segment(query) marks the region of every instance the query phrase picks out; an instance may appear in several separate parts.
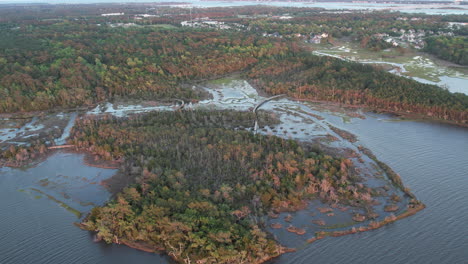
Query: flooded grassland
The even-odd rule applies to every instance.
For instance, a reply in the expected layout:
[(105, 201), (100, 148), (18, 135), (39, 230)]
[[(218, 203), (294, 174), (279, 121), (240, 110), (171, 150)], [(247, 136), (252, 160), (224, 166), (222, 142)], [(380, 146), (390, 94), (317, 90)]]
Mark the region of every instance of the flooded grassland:
[(412, 78), (420, 82), (437, 85), (454, 93), (456, 92), (461, 93), (468, 94), (468, 86), (465, 85), (468, 80), (468, 67), (455, 64), (438, 59), (433, 56), (423, 52), (419, 52), (411, 50), (405, 50), (405, 53), (400, 53), (396, 48), (388, 49), (376, 52), (361, 48), (358, 44), (347, 42), (337, 42), (335, 46), (312, 44), (314, 54), (318, 55), (335, 57), (344, 60), (372, 64), (382, 67), (392, 73), (402, 76)]
[[(343, 204), (330, 202), (319, 197), (307, 203), (303, 210), (284, 212), (280, 211), (270, 214), (265, 222), (265, 229), (269, 231), (281, 245), (301, 251), (310, 249), (309, 243), (330, 236), (338, 236), (376, 229), (415, 213), (424, 207), (403, 183), (398, 174), (378, 159), (381, 155), (376, 156), (367, 148), (375, 149), (359, 136), (348, 131), (355, 123), (374, 117), (358, 108), (343, 109), (325, 104), (298, 101), (282, 98), (265, 103), (259, 110), (271, 112), (280, 121), (275, 125), (258, 123), (258, 129), (254, 132), (254, 126), (242, 128), (252, 132), (315, 144), (330, 155), (344, 157), (350, 160), (363, 188), (368, 188), (370, 196), (361, 198), (367, 200), (366, 206), (356, 203)], [(55, 152), (34, 168), (22, 169), (4, 168), (0, 169), (2, 187), (12, 196), (21, 197), (21, 201), (28, 204), (41, 203), (45, 210), (51, 210), (50, 206), (63, 209), (66, 214), (57, 217), (69, 222), (77, 221), (93, 207), (104, 203), (112, 196), (101, 183), (116, 174), (117, 170), (92, 167), (85, 165), (82, 154)], [(267, 97), (260, 95), (247, 81), (234, 78), (226, 78), (194, 86), (193, 89), (202, 89), (211, 95), (209, 99), (184, 104), (183, 112), (199, 109), (250, 111)], [(2, 120), (2, 137), (0, 145), (18, 144), (34, 132), (50, 128), (46, 125), (49, 119), (62, 120), (52, 125), (55, 132), (52, 138), (57, 145), (66, 144), (65, 140), (76, 118), (80, 118), (76, 112), (12, 122), (8, 119)], [(101, 104), (81, 115), (113, 115), (119, 117), (152, 111), (167, 111), (180, 110), (180, 105), (175, 104), (148, 102), (131, 103), (125, 102)], [(132, 255), (144, 262), (152, 254), (130, 251)], [(5, 254), (5, 260), (23, 259), (16, 253)], [(87, 244), (92, 238), (81, 235), (81, 243)], [(168, 262), (165, 258), (154, 256), (154, 261)], [(385, 118), (385, 122), (396, 122), (399, 118)], [(7, 210), (13, 205), (4, 203), (2, 209)], [(7, 233), (12, 235), (17, 232), (13, 229)], [(104, 262), (114, 257), (113, 252)], [(75, 220), (71, 220), (70, 215), (75, 216)], [(54, 240), (51, 245), (60, 243)], [(43, 223), (39, 216), (36, 220)], [(42, 232), (39, 236), (48, 236)]]

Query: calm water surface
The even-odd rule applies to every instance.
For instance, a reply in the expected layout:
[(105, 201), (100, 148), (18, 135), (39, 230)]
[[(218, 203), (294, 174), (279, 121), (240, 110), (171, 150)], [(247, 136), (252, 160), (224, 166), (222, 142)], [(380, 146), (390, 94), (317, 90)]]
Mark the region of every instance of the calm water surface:
[[(380, 160), (384, 161), (400, 174), (404, 182), (428, 208), (415, 215), (374, 231), (336, 238), (327, 238), (309, 245), (299, 252), (283, 255), (273, 263), (462, 263), (468, 263), (468, 172), (468, 129), (433, 123), (394, 120), (390, 116), (369, 114), (366, 120), (353, 119), (351, 123), (343, 123), (342, 118), (331, 115), (324, 115), (333, 125), (347, 130), (357, 135), (361, 143), (372, 150)], [(95, 183), (114, 174), (114, 170), (99, 169), (82, 165), (82, 155), (57, 153), (35, 168), (24, 170), (0, 168), (0, 263), (157, 263), (167, 263), (166, 257), (134, 250), (124, 246), (94, 243), (92, 235), (74, 226), (73, 222), (80, 221), (75, 215), (47, 197), (49, 195), (84, 213), (93, 206), (88, 203), (103, 204), (109, 197), (109, 193)], [(257, 4), (259, 2), (209, 2), (187, 1), (199, 5), (208, 6)], [(466, 13), (466, 10), (420, 10), (401, 10), (407, 12), (443, 13)], [(345, 7), (332, 3), (322, 7), (329, 8), (363, 8), (363, 6), (349, 4)], [(269, 5), (306, 6), (301, 3), (282, 3), (276, 2)], [(51, 0), (42, 2), (68, 2)], [(98, 1), (77, 1), (72, 2), (102, 2)], [(377, 8), (370, 4), (365, 8)], [(15, 2), (0, 0), (0, 3)]]
[[(374, 231), (336, 238), (328, 238), (306, 246), (303, 250), (280, 257), (273, 263), (362, 263), (468, 263), (468, 215), (465, 210), (468, 206), (468, 129), (433, 123), (400, 121), (386, 115), (369, 114), (366, 120), (354, 119), (349, 123), (344, 123), (341, 117), (323, 114), (333, 125), (353, 132), (359, 137), (360, 143), (370, 148), (380, 159), (388, 164), (401, 175), (406, 186), (410, 187), (415, 195), (427, 205), (426, 209), (415, 215)], [(115, 171), (88, 167), (82, 164), (82, 155), (57, 153), (37, 167), (26, 170), (4, 168), (0, 170), (0, 251), (0, 263), (167, 263), (167, 258), (158, 255), (138, 251), (122, 246), (94, 243), (90, 234), (75, 227), (72, 223), (80, 219), (43, 195), (30, 189), (35, 187), (85, 213), (91, 206), (84, 206), (83, 202), (103, 203), (109, 196), (105, 189), (91, 182), (110, 177)], [(48, 179), (48, 185), (41, 184), (44, 179)]]
[[(106, 245), (102, 243), (94, 243), (92, 235), (88, 232), (81, 230), (72, 224), (80, 220), (76, 216), (43, 194), (31, 189), (37, 189), (57, 199), (82, 212), (86, 212), (91, 206), (83, 203), (102, 204), (110, 195), (104, 188), (92, 182), (107, 178), (113, 175), (116, 171), (83, 166), (82, 155), (74, 154), (57, 153), (38, 166), (27, 170), (10, 169), (4, 168), (0, 169), (0, 263), (4, 264), (49, 263), (153, 263), (166, 263), (165, 258), (158, 255), (143, 252), (119, 245)], [(48, 185), (44, 184), (44, 179), (48, 179)]]
[(385, 162), (401, 175), (405, 185), (409, 187), (419, 200), (426, 204), (427, 208), (415, 215), (374, 231), (336, 238), (328, 238), (309, 245), (304, 250), (280, 257), (275, 263), (443, 263), (468, 263), (468, 214), (466, 210), (468, 203), (468, 129), (441, 124), (393, 120), (390, 116), (374, 115), (364, 120), (353, 119), (352, 123), (345, 124), (338, 117), (328, 116), (336, 125), (356, 134), (359, 138), (362, 144), (370, 148), (378, 158)]

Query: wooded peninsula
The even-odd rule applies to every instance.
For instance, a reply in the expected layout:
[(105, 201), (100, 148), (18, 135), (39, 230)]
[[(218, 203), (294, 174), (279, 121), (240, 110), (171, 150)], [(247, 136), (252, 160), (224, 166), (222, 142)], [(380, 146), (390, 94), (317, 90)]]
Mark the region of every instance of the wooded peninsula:
[[(324, 47), (334, 46), (337, 41), (348, 41), (368, 52), (388, 51), (392, 53), (426, 52), (453, 63), (461, 70), (468, 62), (466, 16), (454, 15), (442, 16), (380, 12), (352, 12), (333, 15), (323, 9), (281, 7), (183, 8), (142, 4), (41, 5), (0, 5), (0, 113), (6, 120), (79, 109), (83, 111), (71, 118), (66, 147), (87, 154), (96, 162), (109, 163), (119, 168), (119, 174), (109, 181), (113, 195), (106, 205), (96, 206), (78, 225), (94, 233), (98, 241), (122, 244), (152, 252), (164, 252), (179, 263), (261, 263), (293, 250), (281, 245), (269, 228), (278, 229), (283, 226), (279, 222), (267, 223), (285, 213), (305, 210), (314, 199), (328, 206), (318, 208), (319, 212), (331, 217), (336, 213), (350, 211), (345, 217), (352, 223), (326, 226), (323, 220), (311, 221), (324, 229), (306, 240), (312, 242), (327, 236), (338, 236), (375, 229), (417, 212), (425, 207), (403, 184), (399, 176), (363, 146), (351, 145), (358, 140), (353, 134), (328, 124), (328, 134), (317, 140), (296, 140), (291, 137), (257, 132), (258, 122), (265, 131), (276, 131), (282, 119), (271, 111), (243, 111), (182, 107), (217, 95), (197, 86), (222, 77), (235, 75), (247, 81), (251, 89), (266, 97), (281, 95), (295, 102), (316, 102), (420, 117), (464, 126), (468, 125), (468, 96), (402, 76), (375, 64), (363, 64), (329, 56), (313, 55), (316, 45)], [(54, 150), (55, 140), (45, 137), (21, 144), (0, 145), (0, 165), (19, 167)], [(175, 100), (184, 104), (168, 106), (171, 110), (118, 116), (110, 114), (85, 112), (105, 104), (127, 100), (147, 100), (156, 105)], [(371, 186), (366, 183), (364, 169), (370, 163), (378, 167), (375, 178), (388, 180), (388, 186)], [(348, 147), (341, 152), (324, 147), (321, 141), (338, 141), (339, 135)], [(290, 224), (285, 230), (298, 235), (305, 235), (307, 230)], [(292, 216), (287, 215), (284, 220), (290, 223)], [(65, 124), (61, 124), (60, 132), (65, 132)], [(311, 113), (315, 121), (322, 119)]]

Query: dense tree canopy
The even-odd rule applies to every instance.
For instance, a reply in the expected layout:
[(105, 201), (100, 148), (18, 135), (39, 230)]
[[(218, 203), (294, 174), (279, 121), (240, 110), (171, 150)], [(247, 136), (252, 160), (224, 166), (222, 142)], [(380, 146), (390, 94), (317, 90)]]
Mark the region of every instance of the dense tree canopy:
[[(106, 206), (95, 208), (84, 223), (86, 229), (98, 232), (98, 236), (108, 242), (135, 241), (156, 248), (162, 248), (180, 262), (188, 257), (192, 262), (211, 263), (257, 263), (282, 253), (281, 247), (263, 231), (262, 221), (268, 212), (274, 211), (295, 210), (303, 206), (305, 200), (318, 198), (335, 203), (351, 204), (356, 201), (363, 206), (371, 203), (370, 189), (359, 183), (359, 177), (352, 174), (352, 163), (349, 159), (334, 158), (309, 145), (272, 136), (255, 135), (247, 131), (234, 130), (253, 123), (254, 113), (225, 111), (217, 112), (196, 111), (175, 113), (165, 112), (127, 118), (102, 120), (88, 119), (80, 120), (74, 129), (71, 141), (76, 145), (109, 159), (125, 159), (122, 167), (124, 175), (135, 178), (135, 183), (127, 188)], [(261, 115), (265, 123), (271, 123), (269, 116)]]
[(424, 84), (407, 78), (400, 77), (367, 65), (343, 61), (336, 58), (312, 56), (308, 52), (281, 59), (271, 59), (255, 65), (249, 72), (247, 76), (252, 79), (255, 85), (269, 93), (276, 94), (287, 94), (295, 98), (334, 101), (354, 105), (365, 105), (384, 110), (395, 111), (409, 111), (448, 120), (453, 120), (460, 123), (466, 123), (468, 110), (468, 96), (460, 93), (453, 94), (436, 86)]
[(440, 58), (462, 65), (468, 65), (468, 36), (451, 37), (447, 37), (443, 36), (441, 37), (433, 37), (426, 40), (427, 44), (425, 48), (426, 51), (435, 55)]
[[(268, 7), (194, 10), (197, 17), (209, 16), (223, 22), (237, 23), (238, 27), (229, 30), (184, 28), (179, 23), (190, 18), (188, 9), (161, 9), (163, 14), (151, 13), (150, 18), (138, 20), (133, 16), (151, 9), (132, 5), (55, 6), (39, 6), (22, 9), (7, 6), (0, 9), (0, 113), (86, 106), (117, 98), (165, 99), (170, 98), (194, 99), (201, 95), (186, 84), (240, 71), (256, 87), (270, 94), (286, 94), (293, 98), (330, 101), (371, 107), (389, 111), (409, 111), (463, 123), (467, 120), (468, 97), (388, 73), (374, 67), (311, 54), (297, 36), (326, 32), (334, 36), (365, 40), (367, 48), (384, 49), (390, 44), (369, 37), (377, 32), (396, 33), (392, 28), (436, 30), (446, 26), (440, 17), (422, 16), (423, 20), (399, 20), (400, 14), (387, 13), (330, 15), (313, 9), (275, 8)], [(106, 205), (94, 208), (82, 224), (83, 228), (96, 232), (98, 238), (110, 243), (128, 242), (164, 250), (179, 263), (187, 259), (199, 263), (260, 263), (285, 251), (264, 229), (266, 215), (303, 208), (310, 199), (319, 199), (325, 202), (370, 208), (377, 192), (361, 183), (351, 160), (327, 155), (312, 144), (302, 143), (273, 136), (255, 135), (247, 130), (254, 124), (254, 114), (249, 112), (219, 111), (182, 111), (178, 112), (158, 112), (121, 118), (109, 117), (85, 117), (77, 120), (68, 143), (90, 152), (98, 159), (113, 161), (121, 165), (121, 174), (130, 185), (126, 186)], [(24, 161), (48, 150), (43, 141), (29, 147), (11, 147), (2, 153), (1, 158), (8, 161)], [(264, 112), (259, 114), (264, 123), (274, 124), (275, 119)], [(99, 14), (121, 11), (124, 6), (126, 15), (106, 17)], [(273, 37), (262, 37), (263, 32), (282, 35)], [(278, 19), (283, 14), (295, 15), (290, 19)], [(449, 40), (439, 45), (451, 46)]]
[(208, 78), (242, 70), (264, 57), (282, 54), (287, 50), (285, 43), (278, 41), (273, 42), (248, 34), (185, 30), (162, 30), (152, 27), (117, 28), (72, 22), (64, 22), (45, 26), (35, 26), (6, 31), (0, 40), (0, 112), (43, 110), (58, 106), (71, 107), (86, 105), (117, 97), (176, 98), (196, 98), (197, 96), (192, 89), (183, 89), (179, 84), (187, 81)]
[[(404, 15), (396, 13), (351, 13), (338, 16), (312, 9), (260, 7), (252, 8), (241, 7), (228, 9), (218, 8), (193, 10), (197, 18), (206, 16), (239, 26), (227, 30), (180, 27), (180, 21), (190, 19), (187, 9), (172, 8), (162, 8), (147, 19), (134, 20), (137, 14), (148, 11), (144, 6), (134, 5), (62, 6), (33, 6), (23, 9), (7, 6), (0, 8), (0, 28), (2, 36), (0, 40), (0, 112), (10, 112), (42, 110), (58, 107), (88, 106), (102, 101), (125, 97), (152, 99), (171, 98), (193, 99), (200, 98), (198, 92), (183, 84), (243, 70), (261, 88), (273, 94), (286, 92), (293, 97), (336, 101), (352, 104), (359, 104), (392, 111), (410, 111), (462, 123), (466, 121), (467, 97), (461, 94), (452, 94), (437, 87), (419, 83), (369, 67), (308, 54), (296, 36), (301, 33), (305, 36), (326, 32), (335, 37), (348, 36), (365, 43), (371, 49), (387, 48), (389, 44), (370, 35), (377, 33), (399, 34), (394, 31), (400, 29), (447, 31), (447, 19), (461, 20), (459, 16)], [(463, 64), (466, 59), (466, 37), (444, 38), (428, 39), (428, 50), (444, 58)], [(100, 13), (125, 11), (127, 15), (104, 17)], [(278, 32), (281, 37), (262, 37), (262, 32), (271, 33)], [(292, 15), (292, 19), (277, 19), (282, 14)]]

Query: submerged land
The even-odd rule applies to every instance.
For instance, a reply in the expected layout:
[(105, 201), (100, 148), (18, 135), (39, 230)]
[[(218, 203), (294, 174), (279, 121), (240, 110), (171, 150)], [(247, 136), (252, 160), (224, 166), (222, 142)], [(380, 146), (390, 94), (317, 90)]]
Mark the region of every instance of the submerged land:
[[(314, 9), (257, 7), (219, 8), (192, 10), (141, 5), (109, 5), (46, 6), (26, 7), (13, 17), (10, 7), (0, 8), (0, 26), (6, 37), (0, 41), (0, 116), (0, 166), (21, 167), (39, 163), (60, 149), (87, 154), (85, 161), (87, 165), (120, 170), (114, 177), (98, 181), (113, 193), (109, 202), (81, 212), (63, 202), (69, 195), (58, 198), (46, 193), (50, 182), (45, 180), (31, 190), (47, 197), (78, 216), (81, 228), (93, 232), (97, 241), (122, 244), (151, 252), (164, 252), (179, 263), (261, 263), (327, 236), (338, 236), (372, 230), (414, 214), (425, 207), (403, 183), (399, 175), (374, 155), (357, 136), (328, 122), (322, 113), (331, 113), (347, 122), (355, 118), (365, 118), (365, 111), (375, 111), (462, 126), (467, 126), (468, 95), (464, 92), (438, 86), (442, 76), (466, 78), (466, 26), (448, 23), (468, 20), (466, 16), (405, 15), (385, 12), (366, 13), (356, 12), (333, 17)], [(438, 45), (443, 45), (447, 51), (442, 55), (422, 46), (427, 34)], [(444, 65), (433, 72), (425, 70), (433, 64), (419, 62), (430, 58)], [(264, 104), (255, 112), (256, 106), (276, 95), (284, 95)], [(417, 78), (429, 79), (430, 84), (418, 82)]]

